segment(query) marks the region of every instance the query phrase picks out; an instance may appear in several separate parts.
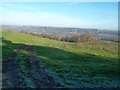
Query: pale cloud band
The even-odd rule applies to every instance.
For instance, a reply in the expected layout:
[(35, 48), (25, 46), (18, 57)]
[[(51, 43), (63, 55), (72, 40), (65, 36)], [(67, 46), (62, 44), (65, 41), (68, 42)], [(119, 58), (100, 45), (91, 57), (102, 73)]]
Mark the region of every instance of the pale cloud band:
[[(85, 27), (90, 26), (91, 28), (91, 22), (87, 21), (88, 20), (84, 20), (77, 18), (70, 17), (60, 14), (52, 13), (42, 12), (38, 13), (40, 12), (33, 14), (35, 13), (26, 12), (28, 13), (24, 12), (18, 12), (14, 13), (10, 12), (7, 14), (5, 14), (2, 18), (2, 24), (10, 24), (10, 23), (14, 25), (16, 24), (19, 25), (36, 25), (40, 26), (38, 25), (49, 26), (57, 26), (70, 27), (74, 27), (72, 26), (77, 27)], [(23, 22), (22, 24), (20, 23)]]
[[(60, 14), (56, 13), (40, 12), (33, 14), (35, 13), (26, 12), (28, 13), (24, 12), (18, 12), (14, 13), (10, 12), (8, 13), (3, 16), (2, 17), (2, 24), (20, 25), (27, 25), (42, 26), (50, 26), (65, 27), (74, 27), (89, 28), (96, 28), (100, 29), (98, 28), (102, 29), (100, 28), (102, 27), (96, 27), (99, 26), (99, 21), (98, 23), (91, 21), (80, 18), (78, 18), (67, 16)], [(102, 28), (103, 29), (109, 28), (110, 26), (109, 27), (108, 22), (104, 22), (103, 24), (102, 22), (102, 26), (105, 28)]]
[[(20, 5), (22, 4), (18, 5), (9, 3), (5, 3), (5, 6), (1, 7), (0, 10), (1, 14), (0, 12), (0, 21), (3, 21), (1, 22), (0, 23), (1, 24), (5, 24), (6, 26), (6, 24), (10, 25), (8, 24), (15, 25), (26, 25), (43, 26), (49, 26), (66, 27), (73, 27), (88, 28), (105, 29), (111, 29), (118, 30), (118, 25), (115, 23), (119, 22), (116, 20), (117, 16), (115, 18), (115, 20), (111, 20), (112, 22), (112, 24), (109, 20), (108, 22), (107, 19), (102, 21), (101, 23), (97, 17), (94, 21), (94, 19), (91, 20), (86, 18), (78, 17), (73, 17), (69, 15), (65, 15), (64, 13), (56, 12), (58, 13), (54, 12), (40, 11), (35, 11), (39, 8), (38, 7), (34, 7), (29, 5), (25, 6), (27, 5)], [(109, 18), (110, 15), (103, 15), (104, 17)], [(117, 13), (115, 14), (117, 15)], [(114, 26), (113, 24), (114, 22)]]

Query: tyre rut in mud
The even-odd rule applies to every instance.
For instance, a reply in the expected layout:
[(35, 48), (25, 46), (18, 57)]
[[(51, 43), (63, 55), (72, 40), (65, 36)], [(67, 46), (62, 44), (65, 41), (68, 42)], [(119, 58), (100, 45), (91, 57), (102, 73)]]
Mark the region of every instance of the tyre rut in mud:
[(25, 66), (24, 64), (25, 70), (22, 70), (21, 67), (20, 62), (22, 62), (23, 58), (21, 57), (23, 56), (17, 53), (12, 57), (8, 58), (10, 59), (4, 60), (3, 59), (2, 66), (3, 72), (2, 77), (3, 81), (2, 79), (2, 87), (5, 88), (53, 88), (58, 87), (61, 85), (59, 84), (51, 77), (47, 71), (47, 70), (44, 69), (42, 64), (41, 64), (36, 56), (35, 52), (34, 51), (34, 47), (31, 45), (24, 45), (16, 49), (17, 52), (21, 52), (19, 51), (23, 50), (29, 53), (25, 59), (25, 64), (26, 62)]

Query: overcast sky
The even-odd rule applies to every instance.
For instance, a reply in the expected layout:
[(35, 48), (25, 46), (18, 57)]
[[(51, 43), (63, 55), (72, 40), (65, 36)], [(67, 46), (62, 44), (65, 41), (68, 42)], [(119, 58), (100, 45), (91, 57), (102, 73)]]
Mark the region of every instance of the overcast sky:
[(28, 25), (47, 26), (54, 26), (71, 27), (90, 28), (105, 29), (112, 30), (117, 30), (118, 28), (118, 3), (116, 2), (95, 2), (97, 3), (91, 2), (55, 2), (35, 2), (37, 3), (29, 2), (15, 2), (17, 3), (9, 2), (6, 3), (0, 3), (0, 10), (2, 17), (1, 16), (2, 22), (0, 23), (10, 25)]

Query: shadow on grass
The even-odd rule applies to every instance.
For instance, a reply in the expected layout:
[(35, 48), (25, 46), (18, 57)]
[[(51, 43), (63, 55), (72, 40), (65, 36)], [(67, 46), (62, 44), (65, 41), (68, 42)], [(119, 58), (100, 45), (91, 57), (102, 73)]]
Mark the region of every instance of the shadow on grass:
[[(50, 65), (63, 65), (67, 64), (72, 66), (70, 67), (74, 67), (74, 66), (78, 67), (82, 66), (89, 67), (88, 70), (93, 69), (95, 69), (91, 72), (93, 72), (96, 68), (98, 73), (108, 74), (112, 75), (110, 74), (116, 75), (116, 73), (115, 73), (117, 69), (117, 59), (112, 58), (108, 58), (97, 56), (92, 54), (88, 54), (82, 53), (84, 54), (78, 54), (67, 51), (57, 48), (52, 47), (38, 46), (33, 46), (35, 49), (37, 53), (38, 57), (45, 59), (44, 62), (48, 63)], [(4, 45), (2, 47), (2, 53), (3, 59), (5, 59), (9, 58), (9, 57), (14, 55), (16, 53), (15, 50), (17, 48), (20, 46), (25, 45), (23, 44), (17, 44), (12, 42), (8, 40), (6, 40), (3, 38), (2, 37), (2, 42)], [(105, 70), (102, 70), (103, 69)]]
[[(78, 54), (63, 50), (59, 48), (50, 47), (42, 46), (37, 46), (33, 45), (34, 48), (38, 58), (39, 58), (40, 62), (43, 62), (45, 66), (45, 68), (50, 69), (56, 72), (61, 78), (68, 79), (74, 79), (75, 82), (80, 76), (88, 75), (86, 76), (98, 76), (96, 75), (105, 76), (111, 76), (113, 77), (118, 75), (118, 66), (117, 59), (113, 58), (107, 58), (98, 56), (91, 54), (84, 53), (82, 54)], [(5, 58), (6, 59), (15, 55), (15, 49), (25, 44), (20, 44), (14, 43), (8, 40), (6, 40), (3, 38), (2, 37), (2, 41), (3, 45), (2, 47), (3, 63)]]

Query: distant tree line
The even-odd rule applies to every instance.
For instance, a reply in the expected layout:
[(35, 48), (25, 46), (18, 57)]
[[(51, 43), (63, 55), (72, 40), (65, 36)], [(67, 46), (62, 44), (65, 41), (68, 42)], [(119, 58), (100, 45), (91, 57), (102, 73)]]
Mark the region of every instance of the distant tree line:
[[(41, 33), (37, 34), (39, 33), (28, 32), (24, 32), (27, 34), (33, 35), (41, 37), (55, 40), (69, 42), (75, 42), (77, 47), (79, 48), (83, 48), (84, 46), (85, 45), (81, 42), (85, 42), (89, 43), (89, 46), (86, 47), (89, 48), (96, 50), (104, 50), (105, 51), (118, 50), (118, 46), (117, 42), (116, 45), (115, 45), (111, 43), (103, 43), (105, 44), (101, 43), (101, 39), (99, 37), (95, 37), (91, 32), (87, 32), (81, 35), (76, 33), (72, 33), (71, 35), (67, 36), (57, 35), (43, 34), (44, 33), (40, 34)], [(65, 48), (69, 45), (66, 44), (64, 44), (63, 47)], [(110, 40), (114, 40), (114, 39), (117, 40), (115, 38), (113, 39), (113, 38)], [(51, 45), (50, 47), (52, 47)]]
[(100, 41), (100, 38), (96, 37), (90, 32), (86, 32), (86, 33), (81, 35), (76, 33), (73, 33), (69, 36), (55, 35), (45, 34), (41, 34), (30, 32), (26, 32), (24, 33), (29, 34), (41, 37), (50, 39), (62, 41), (71, 42), (77, 42), (75, 43), (80, 42), (86, 42), (97, 41), (95, 42)]

